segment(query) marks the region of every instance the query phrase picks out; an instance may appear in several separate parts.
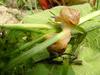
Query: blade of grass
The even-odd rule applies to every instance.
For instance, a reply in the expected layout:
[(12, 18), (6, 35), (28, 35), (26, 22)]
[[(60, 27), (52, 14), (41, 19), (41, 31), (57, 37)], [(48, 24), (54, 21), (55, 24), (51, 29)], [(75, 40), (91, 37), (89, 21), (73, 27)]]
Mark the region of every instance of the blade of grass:
[(80, 19), (79, 25), (80, 24), (81, 24), (97, 16), (100, 16), (100, 10), (96, 10), (98, 11), (95, 11), (81, 18)]
[[(71, 31), (72, 35), (77, 34), (79, 33), (84, 34), (84, 32), (90, 32), (91, 30), (98, 29), (100, 28), (100, 22), (95, 21), (91, 20), (92, 21), (88, 21), (84, 23), (83, 24), (78, 26), (78, 29), (77, 27), (75, 28)], [(87, 26), (87, 24), (88, 24), (88, 25)]]
[(12, 29), (16, 29), (29, 30), (34, 30), (34, 28), (41, 29), (51, 29), (53, 28), (49, 25), (45, 24), (0, 24), (0, 27), (11, 28)]

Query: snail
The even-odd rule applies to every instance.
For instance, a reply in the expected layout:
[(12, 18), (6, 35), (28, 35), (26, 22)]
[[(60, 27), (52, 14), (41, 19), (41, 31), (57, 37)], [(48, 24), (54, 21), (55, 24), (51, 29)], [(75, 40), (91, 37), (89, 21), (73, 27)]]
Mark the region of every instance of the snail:
[[(48, 51), (53, 54), (55, 53), (60, 54), (64, 53), (65, 49), (67, 46), (71, 38), (71, 29), (72, 27), (77, 25), (79, 21), (80, 17), (80, 12), (78, 10), (70, 8), (66, 6), (67, 7), (63, 7), (60, 12), (59, 16), (55, 16), (55, 21), (57, 22), (61, 22), (63, 24), (63, 28), (62, 29), (65, 34), (63, 37), (56, 42), (50, 46), (48, 47)], [(57, 33), (53, 33), (55, 34), (48, 35), (46, 38), (48, 39), (52, 37), (56, 34), (59, 34)]]

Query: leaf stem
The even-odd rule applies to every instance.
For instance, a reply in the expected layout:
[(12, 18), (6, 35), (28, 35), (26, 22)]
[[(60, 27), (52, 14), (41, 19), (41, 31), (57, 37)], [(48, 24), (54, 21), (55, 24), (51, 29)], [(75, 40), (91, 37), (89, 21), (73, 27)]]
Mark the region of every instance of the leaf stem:
[(97, 16), (100, 16), (100, 10), (96, 10), (98, 11), (95, 11), (85, 16), (80, 18), (80, 20), (79, 24), (81, 24)]
[(12, 29), (16, 29), (29, 30), (34, 30), (34, 28), (43, 29), (52, 29), (52, 27), (46, 24), (0, 24), (0, 27), (11, 28)]

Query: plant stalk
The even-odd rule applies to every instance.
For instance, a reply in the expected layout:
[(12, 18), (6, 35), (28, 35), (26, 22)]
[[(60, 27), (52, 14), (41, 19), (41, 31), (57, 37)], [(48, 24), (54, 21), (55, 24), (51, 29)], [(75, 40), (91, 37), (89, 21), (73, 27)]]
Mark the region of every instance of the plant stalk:
[(0, 24), (0, 27), (11, 28), (12, 29), (16, 29), (29, 30), (34, 30), (34, 28), (41, 29), (51, 29), (53, 28), (49, 25), (45, 24)]
[(97, 16), (100, 16), (100, 10), (96, 10), (98, 11), (95, 11), (85, 16), (80, 18), (80, 20), (79, 24), (81, 24)]

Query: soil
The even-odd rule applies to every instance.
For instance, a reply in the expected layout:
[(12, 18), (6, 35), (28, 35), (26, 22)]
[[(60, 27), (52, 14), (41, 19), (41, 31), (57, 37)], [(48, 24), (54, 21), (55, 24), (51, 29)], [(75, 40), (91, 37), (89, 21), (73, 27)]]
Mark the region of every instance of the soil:
[(15, 24), (20, 22), (20, 21), (18, 17), (19, 16), (24, 16), (26, 14), (20, 10), (13, 8), (8, 8), (4, 6), (0, 6), (0, 24), (10, 24), (8, 23), (13, 24)]

